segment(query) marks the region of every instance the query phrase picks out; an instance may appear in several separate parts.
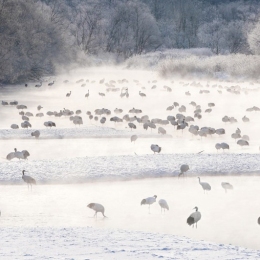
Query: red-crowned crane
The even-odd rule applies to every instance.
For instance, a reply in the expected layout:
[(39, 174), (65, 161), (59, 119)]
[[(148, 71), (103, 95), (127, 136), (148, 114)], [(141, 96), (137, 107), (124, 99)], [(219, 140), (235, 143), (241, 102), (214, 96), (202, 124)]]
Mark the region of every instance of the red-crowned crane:
[(25, 182), (26, 182), (28, 186), (28, 190), (30, 185), (32, 190), (32, 184), (36, 185), (36, 183), (35, 179), (31, 177), (24, 174), (25, 170), (23, 170), (22, 173), (23, 173), (22, 178), (24, 181)]
[(187, 224), (191, 226), (192, 224), (193, 226), (193, 228), (195, 223), (196, 225), (196, 229), (197, 227), (197, 223), (201, 218), (201, 214), (198, 210), (198, 207), (193, 208), (196, 210), (196, 211), (191, 214), (188, 218), (187, 220)]
[(101, 212), (104, 217), (106, 217), (104, 214), (105, 209), (104, 206), (98, 203), (91, 203), (87, 205), (88, 208), (89, 206), (89, 208), (94, 210), (95, 212), (94, 217), (97, 217), (97, 213), (100, 212)]

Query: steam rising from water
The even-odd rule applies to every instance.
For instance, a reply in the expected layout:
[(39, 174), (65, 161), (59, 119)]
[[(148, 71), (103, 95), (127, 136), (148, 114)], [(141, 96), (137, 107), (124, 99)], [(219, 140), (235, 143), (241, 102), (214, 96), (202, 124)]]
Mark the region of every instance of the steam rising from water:
[[(17, 109), (9, 106), (1, 106), (0, 139), (0, 156), (2, 160), (15, 147), (19, 150), (27, 149), (31, 155), (27, 164), (30, 160), (51, 159), (60, 159), (77, 157), (145, 154), (151, 153), (150, 144), (156, 143), (162, 146), (162, 153), (195, 153), (203, 150), (206, 153), (216, 153), (214, 146), (216, 142), (228, 142), (230, 146), (230, 153), (258, 153), (260, 122), (258, 112), (246, 112), (246, 108), (259, 105), (259, 97), (254, 93), (235, 95), (222, 90), (223, 94), (218, 94), (217, 88), (207, 88), (206, 84), (213, 85), (231, 86), (238, 83), (228, 82), (201, 82), (203, 88), (185, 87), (178, 79), (173, 82), (158, 78), (155, 72), (141, 71), (129, 71), (111, 68), (97, 68), (99, 69), (80, 70), (55, 78), (55, 84), (51, 87), (47, 86), (51, 79), (38, 89), (30, 82), (28, 88), (23, 87), (5, 88), (1, 89), (1, 99), (9, 102), (15, 100), (28, 107), (27, 111), (37, 114), (37, 105), (43, 105), (44, 118), (31, 117), (30, 121), (34, 129), (42, 130), (44, 121), (53, 120), (59, 130), (66, 132), (65, 139), (59, 139), (59, 135), (52, 129), (55, 140), (43, 138), (19, 140), (19, 129), (16, 138), (4, 141), (2, 134), (4, 129), (9, 129), (11, 124), (15, 123), (19, 125), (22, 121)], [(206, 180), (211, 183), (213, 190), (205, 196), (197, 181), (192, 178), (183, 180), (171, 179), (161, 179), (124, 182), (90, 183), (82, 185), (69, 185), (37, 186), (33, 188), (33, 192), (27, 192), (26, 186), (3, 186), (1, 194), (1, 209), (3, 213), (0, 226), (27, 226), (88, 226), (142, 230), (189, 236), (198, 239), (212, 240), (221, 243), (232, 243), (259, 249), (259, 233), (256, 221), (260, 214), (257, 210), (260, 206), (256, 199), (258, 178), (218, 177), (212, 178)], [(194, 137), (185, 130), (183, 134), (174, 130), (172, 125), (164, 127), (171, 138), (160, 138), (154, 137), (138, 139), (134, 145), (129, 138), (131, 134), (148, 134), (139, 124), (136, 131), (129, 131), (129, 136), (122, 138), (93, 139), (86, 135), (86, 139), (69, 139), (71, 132), (75, 133), (79, 127), (75, 127), (68, 117), (57, 118), (46, 116), (47, 111), (59, 111), (65, 109), (74, 110), (82, 109), (83, 127), (95, 125), (100, 126), (99, 122), (90, 122), (86, 114), (87, 110), (93, 112), (98, 108), (106, 108), (112, 111), (116, 108), (122, 108), (126, 115), (131, 108), (143, 109), (142, 115), (147, 115), (151, 118), (162, 118), (179, 113), (176, 108), (172, 111), (165, 111), (175, 100), (188, 109), (185, 115), (193, 115), (194, 107), (188, 104), (193, 101), (201, 105), (203, 111), (208, 108), (207, 104), (212, 101), (216, 105), (210, 114), (202, 113), (202, 119), (196, 122), (200, 127), (207, 126), (226, 129), (226, 134), (221, 137), (216, 136), (204, 138)], [(148, 215), (148, 208), (140, 206), (140, 201), (145, 197), (156, 194), (160, 198), (165, 198), (170, 206), (170, 211), (161, 216), (159, 205), (152, 205), (152, 214)], [(96, 221), (91, 218), (92, 214), (85, 206), (91, 202), (99, 202), (105, 205), (109, 219)], [(104, 78), (105, 82), (127, 79), (129, 83), (115, 84), (117, 88), (128, 87), (130, 95), (129, 99), (119, 97), (120, 92), (106, 92), (106, 85), (98, 83)], [(197, 230), (188, 227), (185, 221), (196, 205), (203, 214)], [(250, 146), (241, 149), (230, 136), (238, 128), (250, 137)], [(219, 184), (223, 181), (229, 181), (236, 187), (232, 193), (225, 194)], [(239, 121), (235, 124), (225, 124), (220, 120), (224, 115), (233, 116)], [(116, 125), (109, 121), (110, 115), (105, 126), (126, 131), (126, 123)], [(252, 86), (247, 83), (239, 83), (242, 88), (251, 87), (257, 89), (259, 85)], [(250, 123), (243, 123), (241, 119), (246, 114), (250, 119)], [(210, 89), (210, 94), (199, 94), (200, 89)], [(140, 90), (148, 95), (145, 99), (140, 97), (138, 93)], [(168, 93), (163, 89), (165, 85), (172, 88), (172, 92)], [(98, 95), (98, 91), (107, 94), (104, 98)], [(84, 98), (89, 88), (90, 98)], [(73, 92), (69, 98), (65, 96), (69, 91)], [(157, 85), (156, 90), (151, 90), (151, 85)], [(186, 96), (185, 91), (190, 91), (191, 96)], [(84, 79), (82, 83), (75, 82)], [(70, 83), (63, 83), (66, 79)], [(139, 80), (138, 84), (132, 80)], [(109, 133), (109, 129), (103, 128)], [(153, 134), (158, 132), (154, 129)], [(151, 82), (157, 80), (156, 84)], [(80, 86), (84, 83), (85, 87)]]

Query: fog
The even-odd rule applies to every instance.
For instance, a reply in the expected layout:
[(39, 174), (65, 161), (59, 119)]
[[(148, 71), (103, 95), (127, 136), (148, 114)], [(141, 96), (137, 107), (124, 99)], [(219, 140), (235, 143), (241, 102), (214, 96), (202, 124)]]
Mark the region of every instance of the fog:
[[(19, 150), (28, 150), (30, 154), (29, 161), (21, 162), (21, 167), (26, 168), (30, 161), (45, 160), (55, 160), (79, 157), (153, 154), (149, 146), (154, 143), (162, 147), (161, 154), (192, 153), (202, 152), (216, 155), (215, 143), (225, 142), (229, 143), (230, 149), (224, 153), (259, 153), (260, 140), (259, 135), (260, 125), (259, 112), (245, 112), (248, 107), (259, 106), (258, 88), (259, 84), (244, 82), (184, 81), (180, 79), (166, 80), (158, 77), (156, 72), (128, 70), (117, 68), (100, 67), (86, 70), (82, 69), (69, 72), (58, 77), (45, 79), (41, 88), (34, 88), (35, 83), (29, 82), (27, 88), (23, 86), (8, 86), (0, 89), (1, 100), (9, 102), (15, 100), (29, 108), (24, 111), (30, 111), (35, 115), (29, 119), (33, 129), (25, 130), (20, 127), (22, 120), (15, 106), (0, 106), (1, 115), (0, 128), (0, 153), (1, 163), (6, 161), (6, 157), (15, 147)], [(32, 192), (27, 190), (26, 184), (20, 185), (1, 185), (0, 207), (2, 214), (0, 227), (24, 226), (37, 227), (48, 226), (55, 227), (78, 226), (91, 226), (100, 228), (125, 229), (167, 233), (201, 239), (259, 249), (259, 228), (256, 220), (260, 216), (258, 195), (259, 177), (224, 177), (203, 177), (203, 181), (209, 182), (213, 188), (208, 194), (204, 194), (197, 178), (164, 178), (119, 182), (84, 183), (80, 185), (34, 185)], [(193, 116), (194, 107), (189, 104), (193, 100), (202, 107), (202, 119), (189, 122), (202, 127), (225, 128), (227, 134), (220, 136), (215, 135), (206, 137), (192, 136), (187, 129), (178, 132), (172, 125), (162, 126), (167, 132), (167, 136), (158, 135), (158, 129), (144, 130), (142, 125), (134, 121), (138, 128), (130, 131), (127, 122), (115, 123), (108, 120), (113, 116), (123, 117), (128, 111), (134, 107), (144, 111), (136, 117), (149, 115), (150, 119), (155, 118), (166, 119), (168, 115), (177, 115), (179, 107), (167, 112), (166, 107), (173, 105), (174, 100), (188, 109), (183, 115)], [(65, 108), (75, 111), (78, 109), (82, 110), (83, 126), (75, 126), (67, 117), (46, 116), (47, 111), (59, 111)], [(154, 195), (166, 199), (171, 210), (162, 215), (158, 203), (151, 206), (151, 214), (148, 214), (148, 206), (140, 206), (141, 199)], [(107, 122), (102, 126), (99, 121), (89, 120), (86, 112), (91, 111), (93, 116), (96, 108), (106, 108), (111, 110), (111, 115), (106, 116)], [(96, 219), (92, 218), (94, 212), (85, 206), (91, 202), (103, 203), (108, 217), (104, 219), (100, 216)], [(186, 223), (187, 217), (192, 213), (195, 206), (199, 206), (202, 216), (197, 229), (189, 227)], [(249, 146), (241, 148), (231, 136), (237, 128), (250, 137)], [(130, 98), (120, 98), (120, 91), (108, 93), (106, 83), (112, 84), (117, 88), (128, 87)], [(234, 190), (226, 194), (220, 184), (223, 180), (234, 185)], [(239, 94), (230, 93), (225, 88), (238, 85), (243, 89)], [(238, 122), (233, 124), (221, 122), (225, 115), (235, 117)], [(56, 128), (48, 129), (42, 123), (50, 120), (56, 122)], [(42, 131), (39, 140), (29, 135), (35, 129)], [(205, 114), (209, 102), (215, 103), (211, 113)], [(130, 137), (133, 133), (139, 136), (135, 143), (131, 143)], [(10, 124), (19, 124), (20, 130), (10, 130)], [(117, 115), (113, 112), (115, 108), (122, 108), (124, 113)], [(245, 115), (250, 118), (250, 123), (244, 123), (241, 118)], [(37, 112), (44, 112), (44, 117), (40, 118), (34, 117)], [(199, 94), (200, 89), (210, 90), (209, 94)], [(145, 98), (139, 97), (139, 90), (146, 94)], [(167, 92), (163, 86), (169, 86), (173, 92)], [(13, 161), (9, 161), (7, 167), (12, 170)], [(38, 104), (43, 107), (41, 111), (37, 111)], [(105, 97), (99, 96), (99, 92), (105, 93)], [(89, 89), (89, 98), (84, 97)], [(126, 79), (123, 84), (116, 81)], [(158, 86), (155, 90), (150, 89), (154, 85)], [(54, 86), (47, 85), (54, 80)], [(71, 97), (65, 96), (71, 90)], [(75, 82), (83, 78), (85, 82)], [(105, 83), (99, 82), (105, 78)], [(115, 83), (108, 82), (115, 79)], [(187, 90), (191, 96), (186, 95)], [(216, 90), (222, 90), (221, 94)], [(95, 128), (98, 132), (95, 136)]]
[[(2, 212), (0, 227), (82, 227), (91, 226), (96, 228), (137, 230), (141, 231), (167, 233), (176, 235), (187, 236), (197, 240), (206, 240), (220, 243), (237, 245), (256, 249), (260, 249), (259, 244), (260, 235), (257, 223), (260, 203), (257, 197), (260, 181), (259, 177), (204, 177), (203, 181), (209, 182), (213, 189), (205, 195), (196, 177), (192, 178), (179, 179), (175, 178), (149, 179), (136, 181), (118, 182), (88, 183), (80, 185), (45, 185), (33, 187), (33, 190), (28, 192), (26, 185), (20, 186), (1, 186), (1, 208)], [(154, 195), (158, 195), (157, 201), (162, 198), (167, 200), (170, 210), (162, 214), (158, 202), (151, 205), (150, 214), (147, 205), (140, 206), (141, 199)], [(197, 229), (187, 225), (186, 220), (197, 205), (202, 216)], [(105, 206), (105, 215), (109, 218), (104, 218), (99, 212), (97, 219), (93, 218), (94, 211), (86, 207), (90, 202), (99, 202)], [(226, 193), (220, 184), (223, 180), (229, 182), (234, 186), (234, 190)]]

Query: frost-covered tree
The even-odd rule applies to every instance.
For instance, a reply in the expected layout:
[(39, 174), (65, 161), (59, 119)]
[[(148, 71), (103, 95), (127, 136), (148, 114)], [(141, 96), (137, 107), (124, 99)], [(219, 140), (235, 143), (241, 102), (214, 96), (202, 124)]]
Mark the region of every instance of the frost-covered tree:
[(260, 54), (260, 20), (255, 26), (253, 30), (248, 34), (248, 43), (252, 52), (256, 54)]
[(22, 81), (26, 81), (30, 79), (39, 79), (40, 77), (49, 73), (54, 73), (55, 64), (63, 61), (63, 59), (68, 57), (66, 49), (66, 45), (62, 34), (51, 21), (48, 16), (42, 14), (42, 8), (45, 8), (43, 3), (31, 0), (26, 1), (12, 0), (1, 0), (0, 5), (0, 82), (5, 82), (12, 83)]

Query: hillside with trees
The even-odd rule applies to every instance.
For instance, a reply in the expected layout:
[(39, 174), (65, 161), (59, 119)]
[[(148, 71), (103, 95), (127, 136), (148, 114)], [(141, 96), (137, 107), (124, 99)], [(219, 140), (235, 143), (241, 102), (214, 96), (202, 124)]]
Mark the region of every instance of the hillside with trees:
[(24, 82), (31, 80), (39, 80), (42, 76), (55, 74), (58, 67), (77, 63), (81, 65), (88, 64), (89, 57), (106, 57), (110, 54), (116, 62), (121, 62), (137, 55), (172, 49), (182, 49), (205, 48), (210, 50), (213, 55), (228, 55), (233, 54), (256, 55), (260, 54), (260, 25), (259, 20), (260, 2), (255, 0), (222, 1), (210, 0), (79, 0), (29, 0), (25, 1), (15, 0), (0, 0), (0, 82), (4, 84)]

